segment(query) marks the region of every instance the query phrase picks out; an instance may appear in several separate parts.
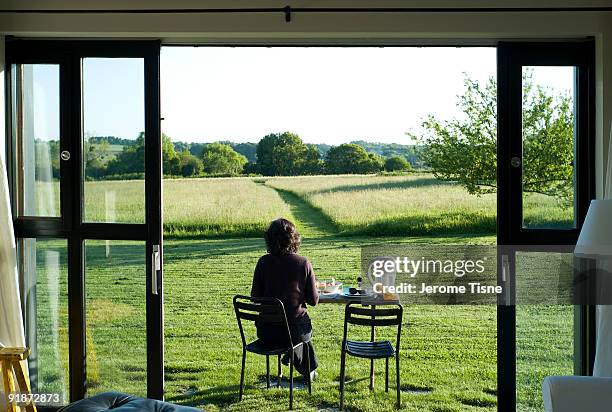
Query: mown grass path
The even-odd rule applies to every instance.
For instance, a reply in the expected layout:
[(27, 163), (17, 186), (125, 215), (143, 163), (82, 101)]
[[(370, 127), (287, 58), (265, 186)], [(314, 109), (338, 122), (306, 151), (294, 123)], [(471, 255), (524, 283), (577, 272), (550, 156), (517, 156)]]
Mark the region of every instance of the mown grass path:
[(336, 235), (338, 232), (333, 222), (324, 214), (309, 204), (298, 196), (288, 191), (272, 188), (288, 206), (297, 226), (299, 231), (303, 238), (316, 238), (333, 235)]

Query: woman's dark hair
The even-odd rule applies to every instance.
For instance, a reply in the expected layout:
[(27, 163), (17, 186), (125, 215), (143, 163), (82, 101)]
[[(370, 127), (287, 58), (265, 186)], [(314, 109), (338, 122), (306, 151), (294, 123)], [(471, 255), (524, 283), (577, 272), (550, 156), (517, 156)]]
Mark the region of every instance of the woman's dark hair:
[(297, 252), (301, 242), (301, 238), (294, 224), (290, 221), (282, 217), (271, 222), (264, 235), (268, 253), (275, 255), (286, 255)]

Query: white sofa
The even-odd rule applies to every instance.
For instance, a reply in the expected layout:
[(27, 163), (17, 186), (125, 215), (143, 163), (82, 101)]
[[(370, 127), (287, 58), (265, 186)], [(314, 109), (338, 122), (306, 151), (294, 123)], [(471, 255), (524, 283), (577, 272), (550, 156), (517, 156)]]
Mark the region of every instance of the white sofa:
[(612, 411), (612, 377), (572, 376), (549, 376), (544, 379), (543, 386), (543, 392), (544, 408), (546, 412), (591, 412)]

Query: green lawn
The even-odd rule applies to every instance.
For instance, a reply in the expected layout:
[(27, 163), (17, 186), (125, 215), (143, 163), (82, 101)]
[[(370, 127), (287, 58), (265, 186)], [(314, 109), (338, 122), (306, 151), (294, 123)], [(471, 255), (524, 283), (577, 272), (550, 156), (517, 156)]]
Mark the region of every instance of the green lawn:
[[(248, 362), (246, 399), (237, 404), (237, 386), (239, 374), (240, 342), (230, 302), (233, 294), (249, 292), (252, 269), (257, 259), (264, 251), (263, 241), (256, 239), (224, 239), (197, 243), (176, 241), (166, 244), (166, 341), (167, 389), (170, 400), (203, 406), (205, 410), (229, 409), (247, 411), (255, 408), (265, 410), (284, 410), (287, 406), (287, 393), (283, 390), (261, 390), (264, 360), (253, 356)], [(406, 308), (402, 353), (402, 379), (405, 389), (427, 389), (433, 392), (425, 394), (403, 393), (404, 407), (408, 410), (458, 410), (470, 403), (484, 404), (491, 410), (495, 409), (496, 343), (495, 308), (490, 306), (453, 307), (449, 306), (416, 306)], [(319, 379), (315, 382), (313, 396), (298, 390), (297, 408), (310, 408), (336, 405), (338, 397), (338, 378), (343, 307), (326, 303), (310, 310), (315, 330), (314, 341), (321, 365)], [(360, 267), (360, 246), (371, 242), (406, 241), (402, 239), (338, 238), (331, 236), (305, 240), (302, 252), (312, 261), (319, 278), (334, 277), (342, 281), (354, 283)], [(350, 358), (347, 373), (351, 379), (346, 399), (348, 410), (393, 410), (393, 397), (381, 390), (384, 363), (379, 363), (377, 391), (371, 395), (367, 389), (368, 362)], [(454, 241), (458, 239), (436, 239), (440, 242)]]
[[(418, 200), (413, 177), (339, 177), (320, 177), (271, 180), (253, 179), (175, 180), (165, 182), (167, 221), (184, 216), (183, 233), (177, 225), (165, 243), (165, 360), (167, 400), (210, 410), (285, 410), (288, 404), (287, 389), (263, 389), (264, 357), (252, 356), (247, 359), (247, 388), (244, 402), (237, 402), (241, 346), (230, 299), (236, 293), (249, 293), (253, 266), (265, 249), (262, 237), (244, 237), (259, 232), (271, 218), (283, 215), (295, 220), (305, 240), (301, 252), (310, 259), (319, 278), (333, 278), (354, 284), (360, 268), (360, 248), (365, 245), (387, 243), (494, 244), (494, 233), (469, 235), (469, 219), (462, 223), (463, 231), (443, 220), (434, 222), (436, 235), (416, 236), (408, 234), (403, 236), (378, 235), (367, 228), (383, 220), (390, 209), (378, 202), (392, 192), (394, 196), (411, 194), (414, 198), (392, 204), (399, 210), (397, 220), (409, 224), (412, 216), (423, 216), (428, 207), (426, 199)], [(424, 411), (496, 410), (496, 308), (492, 306), (411, 306), (406, 307), (401, 356), (402, 396), (403, 410)], [(145, 394), (146, 361), (144, 302), (144, 244), (136, 242), (86, 242), (86, 273), (88, 376), (90, 394), (110, 389)], [(541, 410), (541, 378), (549, 374), (572, 374), (572, 308), (560, 306), (518, 307), (517, 312), (519, 410)], [(49, 252), (65, 253), (64, 243), (46, 241), (38, 244), (39, 343), (41, 347), (39, 389), (60, 390), (67, 383), (67, 317), (65, 263), (60, 257), (58, 270), (49, 270)], [(315, 331), (314, 342), (320, 361), (320, 373), (310, 396), (303, 389), (296, 392), (296, 408), (309, 410), (331, 408), (337, 404), (339, 363), (343, 307), (327, 304), (310, 309)], [(356, 411), (393, 410), (393, 394), (384, 394), (384, 363), (377, 366), (377, 387), (374, 394), (367, 390), (368, 362), (352, 358), (348, 359), (346, 409)], [(458, 188), (423, 182), (432, 210), (451, 215), (456, 212), (453, 192)], [(491, 216), (492, 200), (473, 198), (465, 194), (458, 210), (482, 211), (483, 216)], [(362, 213), (362, 234), (354, 223), (339, 224), (351, 205), (356, 214)], [(318, 204), (315, 196), (294, 188), (310, 191), (321, 184), (321, 195), (329, 194), (333, 199)], [(192, 238), (181, 237), (191, 230), (190, 221), (202, 229)], [(45, 326), (55, 317), (59, 334)]]

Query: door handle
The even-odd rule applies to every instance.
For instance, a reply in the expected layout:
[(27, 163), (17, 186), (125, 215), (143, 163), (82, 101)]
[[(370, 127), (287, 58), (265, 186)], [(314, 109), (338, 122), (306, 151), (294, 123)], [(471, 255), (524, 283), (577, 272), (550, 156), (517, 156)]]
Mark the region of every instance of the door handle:
[(502, 274), (502, 278), (504, 297), (506, 305), (510, 304), (511, 300), (511, 296), (509, 284), (510, 284), (509, 279), (511, 275), (510, 270), (509, 257), (506, 253), (501, 256), (502, 260), (502, 268), (501, 266)]
[(158, 296), (158, 273), (161, 269), (161, 256), (160, 245), (153, 245), (152, 253), (151, 278), (151, 293)]

